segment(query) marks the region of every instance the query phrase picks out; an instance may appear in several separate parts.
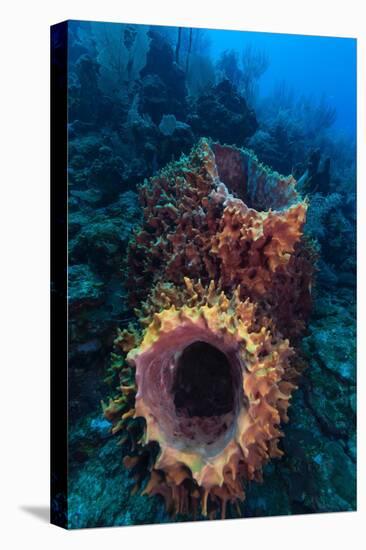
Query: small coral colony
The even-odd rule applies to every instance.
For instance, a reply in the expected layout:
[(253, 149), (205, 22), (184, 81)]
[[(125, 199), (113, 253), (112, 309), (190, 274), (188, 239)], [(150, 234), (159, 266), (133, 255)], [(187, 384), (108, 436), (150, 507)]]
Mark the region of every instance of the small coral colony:
[[(322, 255), (322, 243), (329, 241), (329, 229), (305, 230), (313, 199), (319, 211), (318, 219), (344, 207), (342, 183), (353, 169), (347, 158), (332, 180), (330, 161), (321, 156), (337, 149), (328, 134), (336, 114), (324, 100), (316, 104), (293, 98), (282, 87), (265, 106), (258, 101), (260, 79), (271, 63), (267, 53), (248, 46), (240, 56), (227, 45), (215, 61), (201, 54), (200, 46), (208, 39), (203, 30), (75, 23), (71, 31), (69, 100), (71, 248), (72, 289), (76, 289), (71, 306), (71, 325), (76, 341), (87, 324), (113, 318), (98, 349), (98, 361), (107, 364), (106, 384), (100, 394), (109, 431), (115, 435), (115, 449), (124, 449), (119, 466), (133, 482), (129, 491), (160, 499), (169, 517), (204, 518), (242, 517), (248, 485), (263, 481), (264, 466), (283, 456), (283, 429), (291, 416), (290, 403), (312, 368), (312, 358), (304, 352), (303, 340), (311, 331), (311, 316), (324, 269), (334, 269), (334, 261)], [(133, 217), (121, 197), (138, 192)], [(85, 359), (92, 348), (81, 342), (82, 353), (73, 352), (75, 364)], [(96, 234), (80, 236), (84, 222), (100, 227)], [(353, 271), (339, 251), (339, 271)], [(352, 207), (348, 206), (344, 216), (352, 230)], [(130, 220), (128, 228), (119, 225), (124, 215)], [(98, 311), (99, 321), (95, 321), (89, 312)], [(348, 248), (348, 263), (354, 251)]]

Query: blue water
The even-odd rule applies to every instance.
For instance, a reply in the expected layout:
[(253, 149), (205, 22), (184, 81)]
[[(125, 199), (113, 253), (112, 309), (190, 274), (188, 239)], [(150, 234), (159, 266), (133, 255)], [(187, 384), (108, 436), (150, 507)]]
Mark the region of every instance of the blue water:
[(268, 69), (260, 80), (260, 94), (265, 95), (270, 94), (278, 83), (286, 80), (297, 95), (312, 96), (315, 100), (323, 95), (337, 111), (337, 117), (334, 125), (340, 132), (351, 135), (355, 132), (356, 124), (356, 39), (267, 33), (217, 30), (209, 30), (207, 33), (211, 41), (211, 54), (216, 60), (224, 50), (231, 48), (240, 52), (246, 45), (251, 45), (268, 53), (270, 60)]

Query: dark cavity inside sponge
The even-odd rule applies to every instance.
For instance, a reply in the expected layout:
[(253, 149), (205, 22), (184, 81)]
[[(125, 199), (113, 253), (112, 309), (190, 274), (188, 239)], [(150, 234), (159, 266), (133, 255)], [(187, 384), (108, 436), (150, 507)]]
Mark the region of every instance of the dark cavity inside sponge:
[(231, 366), (227, 356), (217, 348), (205, 342), (196, 341), (185, 348), (178, 360), (177, 370), (173, 386), (174, 402), (178, 414), (190, 417), (204, 417), (219, 416), (231, 412), (234, 407), (234, 391)]

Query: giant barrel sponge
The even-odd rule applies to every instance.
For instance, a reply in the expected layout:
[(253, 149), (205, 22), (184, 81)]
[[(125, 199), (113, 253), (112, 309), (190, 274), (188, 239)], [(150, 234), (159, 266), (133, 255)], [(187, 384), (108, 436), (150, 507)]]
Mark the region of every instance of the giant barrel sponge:
[(131, 305), (135, 306), (136, 323), (117, 334), (109, 380), (118, 381), (117, 392), (104, 407), (104, 415), (112, 422), (112, 429), (130, 449), (123, 463), (132, 470), (137, 491), (148, 473), (149, 478), (144, 488), (145, 494), (162, 496), (170, 513), (226, 517), (228, 505), (231, 514), (241, 514), (239, 503), (245, 499), (245, 482), (262, 479), (262, 468), (269, 459), (283, 454), (278, 446), (281, 435), (280, 424), (288, 421), (287, 409), (303, 366), (298, 347), (310, 310), (314, 255), (302, 232), (308, 205), (296, 191), (296, 181), (291, 177), (284, 177), (260, 164), (252, 152), (201, 140), (190, 154), (170, 164), (139, 188), (144, 220), (131, 239), (128, 252), (127, 281)]

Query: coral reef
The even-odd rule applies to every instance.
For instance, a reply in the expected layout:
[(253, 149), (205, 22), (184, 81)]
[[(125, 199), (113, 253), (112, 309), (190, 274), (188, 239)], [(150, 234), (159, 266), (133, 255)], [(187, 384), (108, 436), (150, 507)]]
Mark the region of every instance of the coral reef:
[(216, 85), (211, 87), (199, 96), (192, 107), (192, 113), (188, 119), (193, 129), (198, 136), (208, 136), (219, 141), (239, 145), (243, 145), (246, 139), (254, 134), (258, 126), (254, 111), (249, 108), (245, 100), (227, 78)]
[[(152, 474), (156, 481), (150, 492), (159, 492), (154, 467), (160, 447), (153, 441), (142, 446), (146, 424), (142, 417), (125, 417), (118, 435), (121, 446), (117, 446), (108, 421), (100, 420), (100, 401), (114, 395), (114, 386), (124, 386), (123, 395), (118, 389), (120, 416), (135, 408), (137, 369), (126, 362), (127, 348), (139, 353), (148, 322), (173, 306), (182, 314), (182, 295), (194, 311), (201, 306), (212, 307), (218, 322), (223, 320), (218, 303), (222, 292), (232, 309), (238, 289), (240, 301), (252, 306), (257, 325), (252, 325), (254, 334), (263, 323), (278, 342), (289, 339), (288, 365), (300, 372), (300, 349), (310, 366), (292, 394), (289, 423), (277, 428), (285, 433), (278, 446), (286, 453), (280, 461), (262, 461), (264, 484), (245, 483), (246, 501), (226, 502), (227, 517), (355, 510), (355, 244), (355, 143), (348, 134), (337, 137), (333, 109), (324, 101), (303, 97), (283, 84), (268, 97), (255, 93), (256, 79), (247, 81), (261, 57), (255, 47), (249, 54), (244, 76), (244, 58), (223, 55), (222, 63), (214, 64), (204, 29), (191, 30), (183, 28), (177, 57), (177, 28), (77, 22), (69, 22), (69, 309), (70, 313), (69, 362), (69, 527), (169, 522), (161, 499), (141, 496)], [(174, 394), (178, 410), (204, 414), (207, 401), (232, 419), (235, 390), (219, 350), (197, 346), (180, 356), (207, 357), (229, 376), (221, 376), (215, 368), (211, 385), (200, 385), (200, 378), (209, 376), (207, 364), (203, 360), (197, 372), (178, 370), (177, 379), (183, 390)], [(263, 240), (262, 231), (278, 232), (280, 222), (286, 230), (286, 240), (291, 224), (290, 208), (302, 218), (307, 206), (297, 193), (309, 193), (304, 232), (289, 251)], [(255, 152), (210, 142), (206, 162), (203, 148), (170, 166), (204, 136), (250, 148)], [(185, 276), (196, 289), (199, 278), (204, 296), (195, 304), (186, 287)], [(117, 327), (122, 329), (116, 345), (107, 385), (103, 380)], [(207, 499), (207, 515), (220, 514), (218, 497)], [(200, 402), (189, 400), (188, 380), (199, 386)], [(315, 281), (311, 276), (315, 247), (319, 256)], [(137, 184), (154, 175), (140, 190), (140, 206), (135, 192)], [(261, 165), (255, 155), (264, 163), (288, 177), (282, 177)], [(273, 272), (268, 264), (281, 258), (281, 263)], [(123, 276), (129, 239), (127, 278)], [(309, 322), (311, 284), (314, 307)], [(192, 519), (192, 514), (177, 515), (178, 520)], [(248, 231), (239, 231), (237, 225), (250, 224)], [(322, 159), (331, 159), (331, 167), (319, 160), (318, 148)], [(123, 457), (133, 470), (120, 467)], [(198, 482), (183, 480), (182, 485), (191, 487)], [(199, 506), (201, 497), (190, 497)], [(140, 308), (136, 316), (130, 306)], [(133, 456), (141, 456), (133, 467)]]
[[(329, 165), (327, 160), (322, 169), (318, 171), (320, 158), (318, 148), (324, 154), (332, 156), (332, 164), (336, 162), (337, 155), (334, 155), (334, 142), (329, 136), (329, 131), (336, 118), (336, 110), (326, 101), (325, 97), (320, 97), (317, 102), (312, 98), (304, 96), (298, 97), (284, 82), (273, 89), (272, 95), (267, 97), (257, 106), (258, 130), (249, 141), (248, 146), (254, 149), (263, 161), (282, 173), (293, 173), (297, 178), (308, 168), (311, 175), (318, 173), (318, 177), (314, 179), (310, 188), (323, 184), (327, 187), (329, 183)], [(301, 174), (297, 173), (301, 165)]]
[(69, 379), (70, 383), (69, 394), (70, 398), (69, 411), (71, 421), (95, 409), (103, 396), (103, 374), (109, 359), (108, 351), (113, 344), (113, 332), (126, 316), (125, 297), (120, 284), (122, 264), (129, 237), (133, 227), (140, 219), (140, 210), (137, 203), (137, 195), (131, 191), (124, 192), (114, 204), (103, 208), (96, 208), (93, 203), (88, 203), (85, 199), (85, 192), (80, 196), (81, 192), (71, 191), (69, 201), (69, 258), (68, 281), (69, 325)]
[(160, 34), (152, 30), (149, 31), (150, 43), (150, 48), (147, 57), (146, 65), (141, 73), (142, 79), (142, 104), (144, 112), (148, 113), (154, 122), (158, 125), (164, 113), (171, 113), (180, 118), (185, 118), (186, 112), (186, 98), (187, 92), (185, 82), (185, 73), (174, 60), (174, 54), (172, 49), (168, 43), (162, 38)]
[(321, 192), (324, 196), (330, 193), (330, 158), (325, 159), (322, 167), (320, 167), (321, 153), (319, 149), (317, 149), (310, 154), (306, 171), (299, 182), (302, 192)]
[[(236, 505), (245, 498), (244, 481), (261, 480), (263, 467), (270, 458), (283, 455), (277, 445), (282, 434), (278, 425), (288, 420), (286, 408), (304, 364), (294, 345), (304, 329), (310, 306), (310, 286), (312, 274), (312, 258), (310, 249), (301, 239), (307, 206), (298, 194), (293, 178), (284, 178), (261, 165), (253, 154), (247, 151), (214, 144), (202, 139), (189, 156), (169, 165), (139, 189), (144, 211), (142, 226), (131, 239), (128, 256), (131, 298), (141, 308), (137, 312), (140, 327), (122, 331), (116, 339), (110, 378), (119, 377), (119, 393), (104, 406), (104, 414), (113, 424), (113, 433), (123, 433), (123, 440), (130, 439), (132, 453), (123, 462), (135, 471), (136, 489), (140, 486), (148, 464), (151, 474), (144, 493), (163, 495), (169, 513), (199, 513), (213, 517), (220, 511), (225, 518), (227, 504)], [(135, 424), (143, 418), (145, 427)]]
[(233, 83), (238, 89), (246, 100), (253, 104), (258, 94), (258, 82), (269, 66), (269, 58), (265, 51), (253, 49), (252, 45), (249, 44), (242, 50), (240, 59), (237, 51), (233, 50), (225, 50), (217, 63), (217, 67), (218, 71)]

